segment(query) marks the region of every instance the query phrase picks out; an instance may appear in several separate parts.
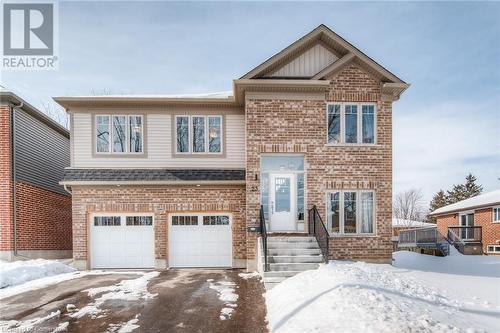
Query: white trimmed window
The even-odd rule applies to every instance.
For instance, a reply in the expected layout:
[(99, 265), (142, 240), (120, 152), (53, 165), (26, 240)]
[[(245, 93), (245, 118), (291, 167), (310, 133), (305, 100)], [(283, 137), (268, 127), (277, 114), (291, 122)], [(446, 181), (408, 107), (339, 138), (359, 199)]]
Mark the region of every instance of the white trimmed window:
[(374, 234), (374, 225), (375, 215), (374, 210), (375, 204), (373, 191), (354, 191), (346, 190), (344, 191), (332, 191), (327, 193), (327, 201), (326, 205), (327, 211), (327, 222), (329, 232), (335, 234)]
[(103, 153), (119, 153), (143, 153), (143, 115), (96, 115), (95, 120), (95, 131), (96, 153), (100, 154)]
[(218, 154), (222, 153), (222, 116), (214, 115), (205, 116), (203, 115), (175, 115), (175, 131), (176, 153), (181, 154), (197, 154), (201, 153), (210, 154)]
[(488, 245), (487, 248), (487, 252), (490, 253), (500, 254), (500, 245)]
[(496, 206), (498, 207), (493, 207), (493, 213), (492, 222), (497, 223), (495, 222), (500, 222), (500, 206)]
[(371, 103), (327, 103), (327, 144), (375, 144), (376, 140), (376, 115), (375, 104)]

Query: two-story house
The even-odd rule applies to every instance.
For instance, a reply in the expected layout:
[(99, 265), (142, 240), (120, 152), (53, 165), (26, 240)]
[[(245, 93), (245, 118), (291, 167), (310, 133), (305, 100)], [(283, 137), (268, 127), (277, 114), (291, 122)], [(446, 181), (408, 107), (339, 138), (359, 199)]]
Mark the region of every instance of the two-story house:
[[(357, 259), (376, 262), (391, 262), (392, 180), (392, 104), (409, 85), (325, 26), (321, 25), (309, 33), (233, 82), (231, 93), (187, 96), (79, 96), (54, 98), (69, 113), (71, 121), (71, 163), (61, 183), (73, 194), (73, 249), (75, 264), (80, 268), (244, 267), (250, 270), (256, 270), (261, 218), (261, 206), (268, 236), (279, 235), (283, 238), (311, 234), (309, 210), (314, 206), (327, 231), (328, 257), (332, 259)], [(306, 244), (292, 255), (312, 253)], [(286, 265), (277, 269), (290, 270)]]

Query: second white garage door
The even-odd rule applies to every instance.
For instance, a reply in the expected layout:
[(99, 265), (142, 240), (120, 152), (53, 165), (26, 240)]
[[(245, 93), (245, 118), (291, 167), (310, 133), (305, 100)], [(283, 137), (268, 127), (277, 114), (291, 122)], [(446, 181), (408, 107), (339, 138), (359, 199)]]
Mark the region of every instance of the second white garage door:
[(169, 216), (169, 233), (168, 237), (169, 249), (169, 267), (232, 267), (232, 247), (231, 218), (230, 214), (186, 214), (174, 214)]

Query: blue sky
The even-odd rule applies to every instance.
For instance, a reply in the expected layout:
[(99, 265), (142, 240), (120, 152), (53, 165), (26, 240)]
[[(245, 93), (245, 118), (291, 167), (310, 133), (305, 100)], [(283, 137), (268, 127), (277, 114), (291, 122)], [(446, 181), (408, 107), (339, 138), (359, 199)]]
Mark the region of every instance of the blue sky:
[(394, 192), (421, 187), (426, 201), (438, 190), (462, 181), (468, 172), (473, 172), (488, 191), (500, 187), (500, 4), (488, 2), (356, 2), (352, 3), (336, 2), (237, 2), (61, 2), (59, 6), (60, 58), (59, 71), (1, 72), (1, 83), (38, 107), (50, 102), (52, 96), (85, 95), (106, 91), (115, 94), (157, 94), (196, 93), (231, 90), (232, 81), (322, 23), (328, 26), (381, 64), (412, 85), (394, 105)]

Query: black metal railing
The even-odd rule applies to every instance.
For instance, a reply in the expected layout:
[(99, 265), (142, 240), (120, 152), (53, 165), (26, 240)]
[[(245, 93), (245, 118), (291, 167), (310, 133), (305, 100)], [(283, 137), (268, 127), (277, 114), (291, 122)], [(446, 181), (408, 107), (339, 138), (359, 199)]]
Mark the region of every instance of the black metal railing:
[(262, 243), (264, 262), (264, 271), (267, 272), (269, 271), (268, 257), (267, 238), (267, 231), (263, 205), (261, 205), (260, 210), (260, 230)]
[(478, 243), (482, 242), (482, 226), (449, 226), (448, 229), (448, 238), (451, 243)]
[(315, 204), (308, 212), (308, 229), (310, 235), (314, 235), (322, 252), (325, 263), (328, 263), (329, 257), (329, 234), (317, 209)]

